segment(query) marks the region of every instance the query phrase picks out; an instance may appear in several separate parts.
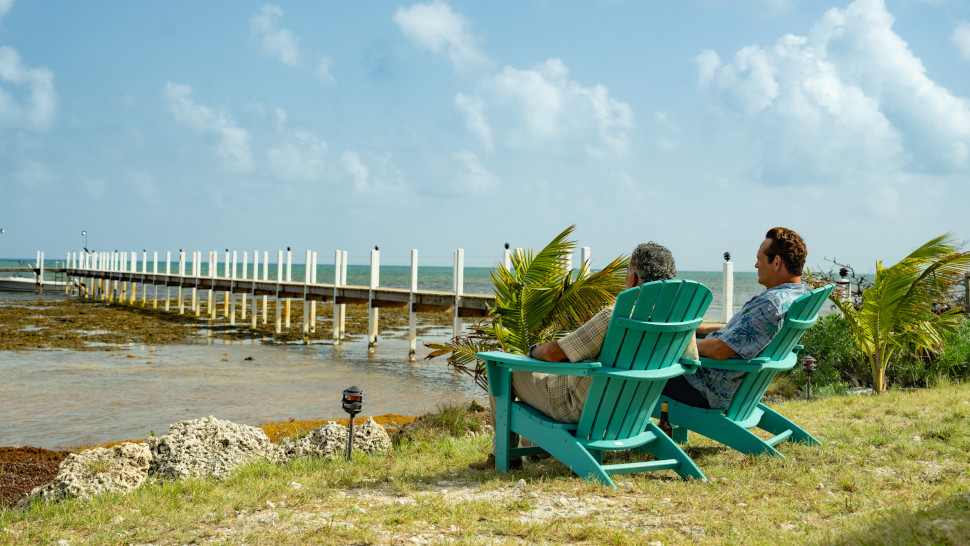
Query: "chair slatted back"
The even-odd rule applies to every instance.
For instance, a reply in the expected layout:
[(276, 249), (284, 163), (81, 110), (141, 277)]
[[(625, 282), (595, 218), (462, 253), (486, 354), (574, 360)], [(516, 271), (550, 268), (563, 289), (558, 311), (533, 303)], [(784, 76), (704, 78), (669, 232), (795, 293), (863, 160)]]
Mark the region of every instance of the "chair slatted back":
[[(795, 300), (787, 312), (782, 327), (759, 357), (767, 357), (773, 362), (781, 362), (790, 357), (793, 367), (796, 357), (792, 352), (806, 330), (816, 322), (819, 311), (833, 289), (835, 285), (829, 284), (811, 291)], [(776, 368), (767, 368), (746, 375), (725, 414), (730, 419), (740, 421), (747, 420), (759, 403), (771, 382), (780, 370)]]
[(711, 291), (701, 283), (683, 280), (668, 280), (648, 283), (625, 291), (618, 296), (599, 359), (604, 367), (594, 374), (577, 430), (576, 437), (595, 440), (628, 438), (643, 431), (666, 381), (608, 377), (604, 373), (619, 370), (660, 370), (678, 361), (698, 326), (712, 299)]

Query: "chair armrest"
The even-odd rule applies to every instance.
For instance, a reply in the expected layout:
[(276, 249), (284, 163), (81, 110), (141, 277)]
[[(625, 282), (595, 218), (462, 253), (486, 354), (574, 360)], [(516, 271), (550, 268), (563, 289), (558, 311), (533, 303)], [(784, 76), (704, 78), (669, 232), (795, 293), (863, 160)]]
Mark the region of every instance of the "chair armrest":
[(696, 372), (697, 368), (701, 366), (701, 360), (696, 360), (681, 358), (678, 363), (684, 368), (684, 374), (692, 374)]
[(561, 375), (580, 376), (590, 376), (594, 370), (603, 366), (598, 362), (580, 362), (576, 363), (566, 362), (548, 362), (535, 359), (527, 356), (495, 351), (477, 353), (478, 357), (484, 360), (494, 362), (497, 366), (514, 370)]
[(721, 360), (702, 357), (700, 359), (700, 367), (710, 369), (751, 372), (752, 371), (759, 371), (765, 363), (769, 362), (769, 359), (761, 357), (749, 360), (745, 360), (738, 358), (733, 358)]

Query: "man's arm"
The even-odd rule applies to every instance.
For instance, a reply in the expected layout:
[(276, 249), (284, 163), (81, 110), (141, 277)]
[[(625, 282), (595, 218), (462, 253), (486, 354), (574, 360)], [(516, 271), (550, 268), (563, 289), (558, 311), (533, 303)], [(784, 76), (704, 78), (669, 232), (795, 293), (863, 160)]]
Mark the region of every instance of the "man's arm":
[(695, 336), (699, 339), (704, 338), (711, 333), (720, 329), (724, 327), (723, 322), (718, 324), (709, 324), (705, 325), (703, 324), (698, 327), (695, 332)]
[(707, 339), (699, 339), (696, 341), (698, 352), (700, 356), (718, 360), (723, 360), (735, 356), (736, 352), (732, 349), (720, 339), (713, 338)]
[(531, 356), (539, 360), (550, 362), (562, 362), (570, 360), (557, 341), (554, 341), (536, 346), (531, 353)]

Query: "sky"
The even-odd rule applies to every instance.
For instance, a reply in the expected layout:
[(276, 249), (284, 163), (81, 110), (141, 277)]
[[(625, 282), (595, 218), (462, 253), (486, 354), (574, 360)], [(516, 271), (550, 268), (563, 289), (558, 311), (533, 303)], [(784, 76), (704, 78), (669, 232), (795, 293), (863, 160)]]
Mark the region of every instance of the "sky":
[(161, 252), (292, 249), (298, 261), (309, 248), (330, 264), (336, 249), (348, 251), (350, 263), (367, 263), (370, 249), (379, 244), (383, 264), (407, 264), (417, 248), (421, 265), (451, 265), (453, 250), (463, 248), (466, 266), (489, 266), (501, 259), (503, 245), (538, 249), (571, 224), (577, 245), (590, 247), (594, 268), (650, 239), (669, 246), (682, 270), (719, 270), (726, 250), (739, 271), (751, 271), (765, 231), (779, 224), (797, 230), (809, 245), (808, 266), (826, 271), (834, 260), (871, 272), (878, 260), (892, 264), (934, 236), (951, 231), (963, 242), (970, 236), (970, 3), (962, 0), (776, 0), (400, 2), (100, 1), (0, 0), (0, 236), (0, 258), (34, 257), (40, 249), (52, 260), (81, 249)]

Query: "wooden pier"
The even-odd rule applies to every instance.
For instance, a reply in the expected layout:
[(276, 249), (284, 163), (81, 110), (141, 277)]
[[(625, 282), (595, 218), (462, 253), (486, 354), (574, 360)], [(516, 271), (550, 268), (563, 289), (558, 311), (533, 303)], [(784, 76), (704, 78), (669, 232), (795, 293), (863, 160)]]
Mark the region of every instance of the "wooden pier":
[[(316, 332), (317, 303), (331, 303), (333, 311), (333, 342), (339, 345), (345, 338), (346, 304), (368, 305), (368, 347), (375, 348), (378, 340), (379, 309), (383, 307), (409, 308), (409, 358), (414, 360), (416, 352), (416, 313), (430, 311), (453, 315), (453, 335), (460, 335), (464, 317), (485, 317), (495, 300), (491, 294), (465, 294), (463, 290), (464, 252), (460, 249), (454, 253), (453, 291), (418, 290), (418, 253), (411, 250), (411, 288), (379, 287), (380, 255), (377, 249), (370, 251), (370, 285), (346, 285), (347, 251), (335, 251), (334, 283), (317, 283), (317, 254), (307, 250), (305, 281), (292, 281), (292, 252), (278, 251), (276, 263), (270, 264), (268, 252), (241, 253), (227, 249), (224, 260), (220, 265), (218, 252), (209, 252), (205, 276), (201, 252), (194, 252), (189, 256), (180, 250), (175, 264), (169, 251), (160, 263), (154, 251), (149, 261), (147, 251), (140, 253), (113, 252), (69, 254), (64, 270), (68, 280), (65, 291), (82, 297), (172, 310), (173, 298), (179, 314), (191, 313), (203, 317), (202, 302), (206, 304), (205, 314), (215, 320), (219, 307), (230, 325), (236, 325), (236, 317), (256, 328), (260, 313), (262, 325), (267, 324), (269, 299), (273, 299), (276, 309), (275, 333), (291, 328), (291, 301), (302, 300), (304, 340), (309, 332)], [(275, 267), (275, 278), (269, 279), (269, 271)], [(176, 271), (170, 271), (173, 264), (178, 266)]]

